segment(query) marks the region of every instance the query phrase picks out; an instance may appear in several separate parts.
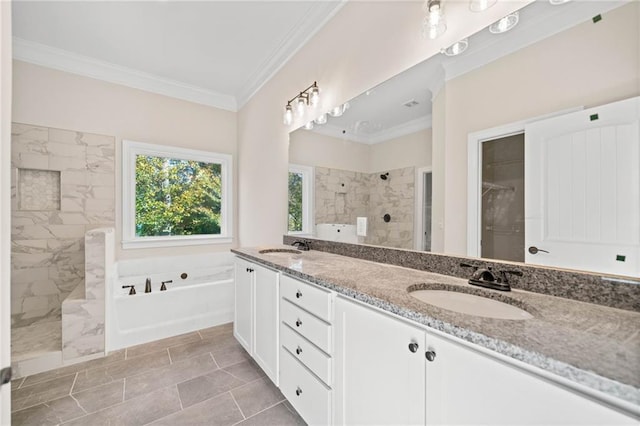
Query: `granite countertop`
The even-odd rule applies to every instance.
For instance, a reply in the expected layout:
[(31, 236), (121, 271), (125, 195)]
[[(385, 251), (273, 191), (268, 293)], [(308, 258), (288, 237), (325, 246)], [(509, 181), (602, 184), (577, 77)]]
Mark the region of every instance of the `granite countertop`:
[[(510, 292), (502, 292), (469, 285), (464, 279), (374, 262), (313, 250), (299, 254), (278, 253), (260, 254), (261, 247), (235, 249), (231, 251), (241, 256), (411, 320), (553, 373), (572, 381), (626, 401), (625, 406), (640, 416), (640, 313), (515, 289)], [(457, 313), (426, 304), (409, 295), (408, 288), (449, 289), (485, 296), (521, 307), (533, 315), (531, 320), (500, 320)], [(268, 246), (272, 248), (292, 249), (290, 246)]]

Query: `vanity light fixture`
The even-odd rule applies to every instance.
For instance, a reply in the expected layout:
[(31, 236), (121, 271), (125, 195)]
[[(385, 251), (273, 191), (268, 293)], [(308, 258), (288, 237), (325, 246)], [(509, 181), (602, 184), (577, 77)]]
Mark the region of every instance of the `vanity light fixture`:
[(287, 102), (285, 109), (283, 120), (284, 124), (288, 126), (292, 124), (293, 120), (293, 104), (295, 104), (296, 112), (298, 116), (303, 116), (308, 105), (314, 107), (318, 105), (320, 97), (318, 83), (314, 81), (314, 83)]
[(514, 28), (517, 24), (519, 20), (519, 14), (517, 11), (504, 17), (499, 20), (491, 25), (490, 24), (489, 30), (491, 33), (496, 34), (504, 33)]
[(453, 44), (445, 49), (441, 49), (441, 53), (447, 56), (456, 56), (464, 52), (468, 47), (468, 38), (465, 38)]
[(350, 105), (347, 101), (347, 103), (337, 106), (331, 109), (328, 113), (331, 117), (339, 117), (343, 115), (345, 111), (349, 108)]
[(484, 11), (488, 9), (496, 4), (497, 0), (470, 0), (469, 3), (469, 9), (473, 12), (480, 12)]
[(447, 28), (444, 16), (441, 0), (426, 0), (425, 2), (424, 9), (427, 14), (423, 21), (423, 37), (431, 39), (435, 39), (444, 33)]
[(317, 124), (326, 124), (327, 120), (327, 115), (328, 114), (324, 113), (321, 115), (313, 121)]

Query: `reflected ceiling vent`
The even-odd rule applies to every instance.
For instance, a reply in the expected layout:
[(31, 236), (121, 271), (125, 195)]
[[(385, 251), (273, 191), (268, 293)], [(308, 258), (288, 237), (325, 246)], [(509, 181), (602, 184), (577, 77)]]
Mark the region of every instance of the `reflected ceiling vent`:
[(420, 103), (415, 100), (416, 99), (412, 99), (408, 101), (404, 103), (403, 102), (403, 106), (410, 108), (417, 106)]

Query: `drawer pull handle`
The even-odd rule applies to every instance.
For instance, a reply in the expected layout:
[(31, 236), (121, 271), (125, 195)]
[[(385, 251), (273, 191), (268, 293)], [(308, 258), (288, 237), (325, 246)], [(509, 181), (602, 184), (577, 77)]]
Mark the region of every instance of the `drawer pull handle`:
[(295, 324), (296, 324), (297, 327), (300, 327), (302, 325), (302, 321), (299, 319), (297, 319)]
[(302, 353), (302, 349), (298, 346), (296, 350), (296, 354), (300, 355)]
[(296, 390), (296, 395), (299, 396), (302, 394), (302, 390), (299, 386)]
[(408, 345), (409, 350), (413, 353), (416, 353), (419, 347), (418, 343), (414, 342), (412, 342)]
[(434, 351), (427, 351), (425, 354), (426, 357), (428, 361), (432, 362), (435, 360), (436, 354)]
[(296, 293), (296, 298), (298, 298), (298, 299), (302, 297), (302, 293), (298, 290)]

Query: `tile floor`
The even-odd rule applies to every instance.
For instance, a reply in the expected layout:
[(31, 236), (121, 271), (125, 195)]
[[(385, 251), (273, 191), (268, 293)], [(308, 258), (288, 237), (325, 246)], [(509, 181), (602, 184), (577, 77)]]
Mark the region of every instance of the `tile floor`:
[(106, 357), (18, 379), (12, 382), (12, 425), (147, 425), (304, 425), (303, 421), (279, 391), (236, 341), (232, 334), (232, 323), (219, 326), (113, 352)]

